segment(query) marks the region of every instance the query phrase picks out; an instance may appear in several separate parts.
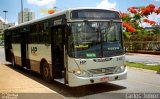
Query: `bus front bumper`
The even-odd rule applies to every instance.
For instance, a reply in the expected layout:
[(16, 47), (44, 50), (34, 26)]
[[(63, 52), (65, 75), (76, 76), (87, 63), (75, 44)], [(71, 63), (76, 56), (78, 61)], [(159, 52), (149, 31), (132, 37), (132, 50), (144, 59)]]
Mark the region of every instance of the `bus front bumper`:
[(69, 79), (68, 85), (71, 87), (75, 87), (79, 86), (92, 84), (105, 82), (118, 80), (122, 80), (127, 78), (127, 68), (125, 68), (125, 69), (122, 73), (114, 74), (105, 75), (101, 76), (91, 77), (82, 77), (76, 76), (76, 75), (72, 73), (68, 73)]

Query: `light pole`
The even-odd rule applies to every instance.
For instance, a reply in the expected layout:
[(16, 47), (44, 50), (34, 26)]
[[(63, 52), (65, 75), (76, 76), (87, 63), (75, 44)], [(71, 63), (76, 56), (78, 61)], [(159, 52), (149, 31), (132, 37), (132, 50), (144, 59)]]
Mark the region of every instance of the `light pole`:
[(4, 29), (6, 29), (6, 13), (9, 11), (5, 10), (3, 11), (5, 14), (5, 20), (4, 25)]
[(21, 16), (22, 22), (20, 23), (23, 23), (23, 0), (21, 0)]
[(3, 11), (5, 14), (5, 24), (6, 22), (6, 13), (9, 11), (5, 10)]

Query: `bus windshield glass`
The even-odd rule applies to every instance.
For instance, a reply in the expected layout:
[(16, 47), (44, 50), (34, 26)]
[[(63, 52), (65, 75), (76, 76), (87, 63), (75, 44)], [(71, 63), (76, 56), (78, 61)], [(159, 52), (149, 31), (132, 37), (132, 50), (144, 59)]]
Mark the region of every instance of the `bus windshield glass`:
[(103, 22), (91, 22), (87, 21), (89, 22), (79, 22), (69, 23), (69, 29), (70, 31), (68, 39), (68, 52), (70, 57), (81, 58), (94, 58), (109, 57), (117, 55), (121, 55), (123, 54), (122, 33), (122, 27), (120, 22), (109, 22), (111, 21)]

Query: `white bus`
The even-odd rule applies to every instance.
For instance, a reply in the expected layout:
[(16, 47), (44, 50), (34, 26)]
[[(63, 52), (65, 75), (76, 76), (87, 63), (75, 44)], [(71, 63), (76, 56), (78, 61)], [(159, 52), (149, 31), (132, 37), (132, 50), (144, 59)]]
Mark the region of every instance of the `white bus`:
[(43, 79), (48, 82), (54, 80), (69, 86), (72, 87), (85, 85), (106, 82), (110, 81), (126, 79), (127, 74), (127, 70), (125, 64), (125, 60), (123, 43), (122, 30), (122, 21), (118, 12), (117, 11), (101, 9), (91, 8), (77, 8), (75, 9), (68, 9), (54, 14), (41, 19), (35, 20), (18, 25), (10, 28), (5, 31), (5, 49), (6, 61), (11, 62), (13, 66), (20, 66), (36, 72), (42, 75)]

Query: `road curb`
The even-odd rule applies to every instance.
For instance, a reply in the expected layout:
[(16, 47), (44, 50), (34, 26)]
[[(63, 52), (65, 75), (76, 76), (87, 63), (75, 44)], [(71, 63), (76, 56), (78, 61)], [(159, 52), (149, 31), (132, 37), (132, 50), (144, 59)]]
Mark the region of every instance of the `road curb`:
[(160, 55), (160, 51), (152, 51), (140, 50), (132, 50), (134, 51), (128, 50), (127, 53), (133, 53), (146, 54), (156, 55)]
[(137, 53), (125, 53), (125, 55), (129, 55), (136, 56), (149, 56), (160, 57), (160, 55), (147, 54)]
[(127, 68), (138, 70), (140, 70), (144, 72), (149, 73), (160, 74), (160, 71), (157, 71), (145, 69), (133, 67), (128, 67), (127, 65)]

